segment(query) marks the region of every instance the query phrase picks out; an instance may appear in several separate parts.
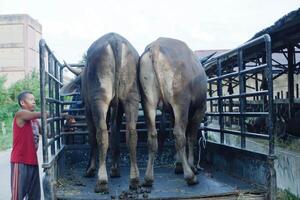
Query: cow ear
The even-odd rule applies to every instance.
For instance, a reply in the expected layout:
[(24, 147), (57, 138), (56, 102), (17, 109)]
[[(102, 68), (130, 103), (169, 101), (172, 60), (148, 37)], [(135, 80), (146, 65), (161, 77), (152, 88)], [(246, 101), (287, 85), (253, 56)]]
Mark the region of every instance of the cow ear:
[(81, 80), (81, 76), (77, 76), (76, 78), (67, 84), (63, 86), (60, 90), (60, 95), (62, 96), (66, 96), (71, 95), (77, 92), (80, 87)]

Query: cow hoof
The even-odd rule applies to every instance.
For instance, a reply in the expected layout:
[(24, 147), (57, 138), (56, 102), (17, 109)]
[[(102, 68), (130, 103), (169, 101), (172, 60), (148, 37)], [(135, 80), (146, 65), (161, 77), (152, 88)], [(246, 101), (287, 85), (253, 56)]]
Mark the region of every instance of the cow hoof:
[(134, 179), (130, 179), (130, 182), (129, 189), (133, 190), (137, 190), (139, 186), (139, 179), (137, 178), (132, 178)]
[(199, 183), (196, 176), (191, 177), (193, 178), (186, 179), (187, 183), (189, 186), (198, 184)]
[(191, 169), (195, 175), (199, 174), (198, 169), (196, 167), (192, 166)]
[(108, 186), (107, 182), (103, 181), (99, 182), (101, 181), (97, 181), (97, 183), (95, 187), (95, 193), (100, 193), (107, 194), (109, 193)]
[(110, 177), (112, 178), (116, 178), (120, 177), (120, 172), (119, 168), (111, 168), (110, 171)]
[(143, 187), (152, 187), (153, 183), (153, 180), (146, 178), (145, 178), (143, 183), (142, 184)]
[(88, 169), (85, 174), (84, 176), (87, 177), (94, 177), (95, 175), (96, 170), (94, 169)]
[(175, 168), (175, 172), (174, 170), (175, 174), (183, 174), (183, 170), (182, 163), (177, 162)]

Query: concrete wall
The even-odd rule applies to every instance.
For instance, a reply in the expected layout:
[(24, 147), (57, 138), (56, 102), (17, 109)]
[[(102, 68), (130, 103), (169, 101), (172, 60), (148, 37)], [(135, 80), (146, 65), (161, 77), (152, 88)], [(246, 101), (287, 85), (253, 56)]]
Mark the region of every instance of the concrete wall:
[(39, 66), (39, 41), (42, 36), (42, 27), (36, 20), (32, 19), (29, 15), (24, 14), (20, 14), (16, 15), (0, 15), (0, 75), (7, 75), (6, 87), (25, 77), (25, 74), (31, 73), (33, 70), (37, 70)]

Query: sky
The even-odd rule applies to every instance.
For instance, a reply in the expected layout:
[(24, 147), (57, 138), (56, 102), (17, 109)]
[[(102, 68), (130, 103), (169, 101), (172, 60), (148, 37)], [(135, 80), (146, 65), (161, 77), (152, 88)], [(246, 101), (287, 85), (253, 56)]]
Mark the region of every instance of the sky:
[(118, 33), (129, 40), (129, 41), (138, 51), (141, 54), (146, 46), (155, 40), (159, 37), (166, 37), (175, 38), (184, 41), (193, 50), (228, 49), (235, 48), (251, 38), (254, 34), (271, 25), (277, 20), (286, 14), (300, 7), (300, 0), (294, 0), (179, 0), (85, 0), (78, 1), (74, 0), (0, 0), (0, 14), (28, 14), (42, 25), (42, 33), (44, 38), (59, 60), (65, 60), (70, 63), (78, 63), (91, 44), (97, 39), (108, 32), (114, 32)]

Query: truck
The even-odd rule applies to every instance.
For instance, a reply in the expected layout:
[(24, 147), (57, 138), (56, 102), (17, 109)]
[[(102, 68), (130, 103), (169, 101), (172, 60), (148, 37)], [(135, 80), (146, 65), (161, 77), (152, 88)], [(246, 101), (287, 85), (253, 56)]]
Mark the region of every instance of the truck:
[[(169, 115), (157, 110), (156, 124), (159, 134), (159, 151), (156, 159), (154, 172), (155, 180), (153, 187), (149, 188), (140, 187), (136, 190), (129, 190), (128, 184), (129, 176), (129, 165), (128, 152), (125, 141), (125, 129), (123, 125), (120, 131), (121, 137), (121, 178), (109, 178), (109, 194), (94, 193), (94, 186), (97, 178), (88, 178), (83, 176), (89, 159), (88, 133), (84, 111), (84, 105), (81, 100), (79, 91), (67, 97), (60, 96), (59, 91), (64, 83), (64, 72), (65, 66), (57, 59), (43, 38), (39, 43), (40, 51), (40, 92), (41, 96), (43, 161), (42, 166), (44, 170), (42, 181), (45, 199), (73, 200), (86, 199), (220, 199), (276, 199), (276, 173), (274, 169), (274, 128), (271, 41), (271, 37), (266, 34), (253, 39), (234, 49), (219, 55), (215, 55), (207, 60), (204, 65), (208, 77), (207, 110), (205, 120), (199, 128), (198, 145), (195, 149), (195, 154), (198, 158), (198, 175), (199, 185), (188, 186), (181, 175), (174, 173), (175, 154), (174, 139), (172, 132), (173, 127)], [(138, 138), (137, 153), (140, 172), (142, 180), (146, 168), (147, 150), (147, 129), (142, 110), (140, 108), (137, 126)], [(255, 119), (263, 116), (267, 125), (263, 133), (250, 132), (247, 126), (250, 119)], [(255, 146), (249, 149), (249, 141), (260, 141), (268, 145), (268, 151), (263, 152), (255, 151)], [(65, 120), (60, 113), (71, 113), (76, 122), (67, 126), (72, 128), (67, 131)], [(236, 140), (238, 145), (233, 145), (227, 141)], [(258, 83), (264, 86), (259, 91)], [(71, 65), (71, 67), (85, 67), (77, 65)], [(108, 155), (108, 165), (110, 165), (110, 159)], [(254, 79), (255, 87), (251, 85)], [(48, 111), (49, 117), (45, 118)]]

